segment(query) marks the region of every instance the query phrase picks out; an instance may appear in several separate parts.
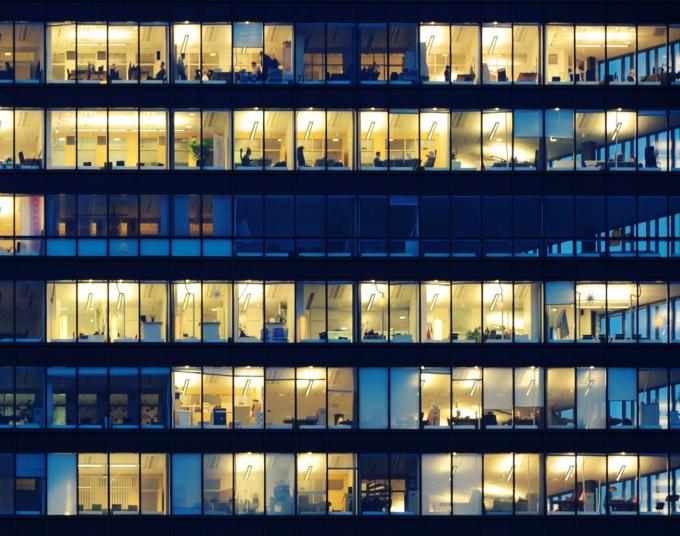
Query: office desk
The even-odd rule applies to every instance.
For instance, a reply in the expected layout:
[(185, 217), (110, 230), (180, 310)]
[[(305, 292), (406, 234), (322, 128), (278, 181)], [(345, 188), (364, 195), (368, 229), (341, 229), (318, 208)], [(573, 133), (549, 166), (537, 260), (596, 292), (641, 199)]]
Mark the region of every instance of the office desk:
[(142, 327), (142, 340), (145, 342), (162, 342), (162, 329), (163, 323), (154, 321), (144, 321), (141, 323)]
[(221, 324), (218, 320), (217, 322), (202, 322), (203, 338), (203, 342), (220, 342), (220, 338), (219, 331)]

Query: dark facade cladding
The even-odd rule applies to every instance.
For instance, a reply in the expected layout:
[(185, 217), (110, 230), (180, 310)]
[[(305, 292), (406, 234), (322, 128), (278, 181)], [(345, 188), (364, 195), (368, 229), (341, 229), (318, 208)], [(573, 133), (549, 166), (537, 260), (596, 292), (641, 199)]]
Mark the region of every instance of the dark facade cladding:
[(55, 2), (26, 0), (0, 3), (0, 533), (41, 535), (130, 534), (569, 534), (584, 532), (677, 534), (680, 529), (680, 281), (680, 11), (675, 1), (425, 1)]

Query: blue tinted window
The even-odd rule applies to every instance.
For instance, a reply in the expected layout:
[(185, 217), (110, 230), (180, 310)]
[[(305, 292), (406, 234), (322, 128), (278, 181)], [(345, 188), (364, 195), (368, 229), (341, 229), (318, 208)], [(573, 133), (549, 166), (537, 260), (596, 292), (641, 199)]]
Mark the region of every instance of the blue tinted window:
[(262, 220), (262, 198), (259, 196), (237, 196), (235, 199), (234, 216), (234, 234), (238, 237), (246, 237), (261, 236), (263, 227)]
[(359, 198), (359, 237), (384, 237), (387, 233), (387, 208), (386, 197), (382, 196), (365, 196)]
[(549, 238), (569, 238), (573, 236), (574, 227), (573, 208), (573, 198), (568, 196), (553, 196), (544, 198), (545, 208), (544, 212), (545, 216), (545, 236)]
[(447, 237), (450, 224), (450, 198), (447, 196), (425, 196), (421, 198), (420, 223), (420, 233), (423, 238), (436, 238)]
[(391, 196), (389, 209), (390, 211), (390, 236), (395, 237), (418, 237), (418, 197), (414, 196)]
[(485, 237), (508, 237), (512, 236), (512, 198), (509, 196), (490, 196), (484, 198), (483, 216), (484, 220), (484, 228), (483, 232)]
[(296, 204), (296, 234), (300, 237), (322, 237), (324, 234), (324, 196), (298, 196)]
[(542, 236), (542, 198), (537, 196), (519, 196), (515, 198), (514, 207), (514, 237), (538, 237)]
[(294, 208), (292, 196), (265, 196), (265, 208), (264, 212), (265, 220), (265, 234), (269, 237), (289, 237), (293, 236), (293, 220)]
[(576, 236), (582, 238), (592, 238), (597, 234), (603, 232), (605, 227), (604, 218), (604, 197), (576, 197), (575, 226)]
[(356, 236), (356, 198), (349, 196), (329, 196), (327, 200), (326, 216), (327, 220), (327, 233), (329, 237), (352, 237)]
[(451, 223), (452, 227), (451, 232), (453, 237), (481, 237), (481, 206), (480, 197), (476, 196), (453, 196), (451, 206)]

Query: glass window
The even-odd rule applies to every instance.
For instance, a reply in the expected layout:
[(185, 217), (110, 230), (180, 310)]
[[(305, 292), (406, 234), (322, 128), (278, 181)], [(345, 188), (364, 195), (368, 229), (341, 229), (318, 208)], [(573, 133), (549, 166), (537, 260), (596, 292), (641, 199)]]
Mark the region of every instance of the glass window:
[[(295, 392), (295, 367), (267, 367), (265, 371), (265, 385), (266, 427), (270, 429), (290, 429), (294, 427), (301, 427), (306, 425), (306, 413), (301, 408), (297, 411), (299, 416), (296, 421), (295, 412), (296, 397)], [(310, 380), (310, 394), (314, 381)]]
[(362, 84), (379, 83), (385, 83), (389, 78), (388, 69), (389, 58), (388, 49), (388, 37), (387, 24), (381, 23), (363, 23), (358, 26), (360, 53), (360, 80)]
[(310, 367), (298, 368), (296, 374), (296, 397), (297, 421), (300, 428), (325, 428), (327, 423), (326, 398), (326, 369), (322, 367)]
[(294, 33), (295, 43), (295, 61), (296, 83), (307, 84), (322, 84), (326, 76), (325, 61), (325, 25), (322, 23), (303, 23), (296, 25)]
[(293, 111), (272, 111), (268, 110), (264, 112), (264, 133), (265, 137), (264, 142), (264, 167), (273, 171), (282, 171), (294, 169), (293, 128)]
[(232, 289), (231, 284), (213, 281), (203, 281), (202, 285), (203, 299), (203, 305), (201, 326), (203, 341), (213, 343), (230, 341), (232, 336), (231, 327), (232, 302), (231, 293)]
[(668, 31), (666, 26), (652, 26), (646, 25), (637, 27), (637, 75), (636, 79), (638, 84), (653, 85), (661, 85), (666, 83), (668, 67), (668, 54), (667, 43)]
[(544, 507), (543, 490), (544, 470), (544, 464), (543, 455), (539, 454), (518, 454), (514, 454), (514, 484), (515, 512), (517, 515), (530, 514), (539, 514), (543, 513)]
[[(47, 49), (47, 83), (56, 82), (62, 83), (67, 82), (75, 82), (77, 76), (76, 71), (76, 25), (71, 23), (63, 22), (65, 23), (48, 23), (46, 43)], [(41, 58), (35, 58), (37, 63), (37, 71), (39, 68)]]
[[(321, 515), (325, 514), (327, 510), (326, 477), (326, 454), (311, 453), (297, 454), (297, 511), (298, 515), (304, 515), (308, 514), (317, 515)], [(279, 487), (278, 494), (275, 489), (275, 496), (277, 504), (281, 502), (281, 490)]]
[(230, 24), (209, 24), (203, 23), (201, 29), (202, 38), (201, 43), (202, 48), (201, 63), (201, 79), (203, 83), (214, 83), (223, 84), (232, 82), (232, 65), (231, 61), (232, 37), (232, 28)]
[(236, 367), (234, 371), (234, 428), (253, 428), (260, 429), (264, 427), (265, 415), (265, 407), (263, 406), (264, 396), (264, 372), (262, 367)]
[(178, 428), (185, 428), (200, 427), (202, 423), (201, 371), (199, 368), (181, 367), (175, 367), (173, 371), (173, 427)]
[(139, 378), (139, 369), (135, 368), (116, 368), (114, 367), (109, 369), (109, 383), (108, 387), (109, 395), (109, 415), (110, 423), (112, 428), (135, 428), (139, 426), (140, 411), (139, 400), (140, 395)]
[(45, 480), (46, 472), (44, 454), (17, 454), (15, 466), (14, 501), (15, 513), (20, 516), (31, 515), (43, 515), (45, 512), (45, 506), (46, 484)]
[(141, 455), (141, 514), (167, 514), (167, 469), (166, 454), (142, 454)]
[(394, 343), (409, 343), (418, 342), (419, 329), (418, 324), (419, 317), (418, 312), (418, 284), (402, 283), (393, 283), (389, 285), (390, 295), (389, 303), (390, 307), (389, 313), (390, 323), (390, 341)]
[(107, 369), (103, 367), (78, 368), (78, 424), (80, 428), (93, 428), (100, 429), (107, 426), (107, 420), (109, 412), (108, 401)]
[(140, 52), (139, 59), (139, 63), (137, 67), (138, 73), (138, 79), (145, 83), (155, 83), (157, 84), (167, 82), (168, 78), (167, 54), (168, 48), (168, 28), (166, 24), (151, 23), (140, 25), (139, 34), (139, 46)]
[(325, 169), (327, 161), (326, 152), (326, 111), (317, 111), (311, 110), (300, 110), (296, 112), (296, 139), (295, 162), (298, 170), (302, 170)]
[(14, 454), (8, 453), (0, 453), (0, 514), (5, 515), (13, 515), (15, 511), (14, 506), (14, 489), (15, 485), (14, 480), (14, 458)]
[(141, 338), (142, 342), (164, 342), (166, 339), (166, 322), (168, 311), (168, 306), (167, 285), (163, 283), (144, 282), (140, 284), (141, 304), (140, 310)]
[(173, 313), (174, 323), (173, 330), (175, 342), (199, 342), (201, 339), (201, 333), (202, 291), (200, 282), (192, 282), (186, 281), (173, 283)]
[[(473, 24), (467, 25), (452, 25), (450, 29), (451, 41), (451, 79), (454, 83), (461, 84), (480, 84), (480, 77), (478, 73), (480, 72), (480, 26)], [(481, 72), (486, 72), (483, 68)]]
[(606, 80), (610, 84), (628, 84), (635, 83), (636, 79), (636, 26), (615, 26), (609, 25), (606, 29), (607, 49), (606, 47), (608, 72)]
[(85, 24), (79, 23), (77, 26), (77, 69), (69, 74), (69, 80), (78, 80), (78, 83), (105, 83), (107, 74), (107, 28), (106, 24)]
[(605, 428), (605, 409), (606, 389), (607, 385), (606, 378), (606, 370), (603, 368), (597, 368), (592, 367), (577, 367), (576, 374), (577, 428), (582, 429), (601, 429)]
[(16, 342), (39, 342), (43, 340), (44, 334), (44, 306), (45, 302), (44, 295), (44, 283), (33, 281), (15, 281), (15, 287), (14, 310), (15, 332)]
[[(647, 283), (643, 284), (637, 283), (633, 295), (637, 294), (637, 309), (630, 312), (634, 332), (631, 338), (639, 342), (651, 342), (662, 343), (668, 341), (668, 320), (667, 285), (663, 283)], [(632, 303), (631, 309), (635, 309), (635, 299), (631, 297)]]
[(379, 111), (359, 111), (360, 133), (361, 170), (380, 170), (387, 167), (389, 158), (387, 153), (388, 127), (388, 116), (387, 112)]
[[(605, 163), (605, 151), (604, 147), (605, 129), (605, 113), (601, 111), (576, 111), (576, 145), (575, 149), (577, 158), (576, 165), (578, 171), (595, 171), (604, 169)], [(614, 125), (614, 131), (617, 125)]]
[(234, 485), (233, 482), (233, 454), (209, 454), (207, 453), (203, 455), (203, 515), (215, 515), (217, 516), (233, 514)]
[(331, 428), (351, 428), (355, 426), (354, 416), (355, 414), (355, 371), (351, 368), (328, 368), (328, 427)]
[(447, 83), (451, 83), (450, 39), (451, 36), (448, 25), (435, 25), (433, 22), (428, 24), (421, 24), (420, 29), (420, 41), (419, 45), (420, 55), (420, 73), (421, 81), (426, 84)]
[(266, 83), (277, 84), (292, 84), (294, 80), (293, 73), (293, 63), (294, 59), (293, 52), (293, 25), (287, 24), (265, 24), (264, 29), (264, 53), (260, 53), (260, 61), (263, 79)]
[(531, 366), (529, 367), (518, 367), (514, 369), (514, 424), (516, 428), (525, 428), (534, 429), (543, 427), (544, 390), (543, 381), (543, 368)]
[[(422, 163), (419, 156), (418, 112), (409, 110), (394, 110), (389, 112), (388, 131), (388, 161), (390, 170), (401, 171), (412, 171), (418, 169)], [(368, 140), (372, 138), (366, 130), (366, 136), (362, 136), (362, 140)], [(374, 167), (380, 167), (374, 158)], [(362, 132), (365, 127), (362, 123)], [(362, 146), (362, 154), (365, 152)], [(362, 162), (366, 159), (362, 156)]]
[(576, 469), (577, 485), (576, 489), (577, 503), (577, 513), (585, 515), (599, 515), (603, 514), (605, 510), (606, 494), (602, 494), (606, 489), (606, 456), (582, 455), (577, 455)]
[(422, 417), (420, 409), (419, 391), (420, 383), (420, 374), (418, 368), (406, 368), (400, 367), (390, 369), (390, 428), (395, 429), (416, 429), (420, 427), (420, 421)]
[[(14, 371), (13, 367), (8, 367), (4, 366), (0, 368), (0, 428), (11, 428), (14, 424), (14, 398), (15, 394), (14, 383)], [(2, 511), (2, 507), (0, 507), (0, 511)]]
[(569, 25), (545, 25), (545, 80), (546, 84), (573, 84), (575, 80), (574, 74), (575, 34), (574, 27)]
[(326, 42), (326, 79), (327, 83), (338, 84), (347, 84), (352, 83), (355, 79), (355, 41), (356, 25), (351, 23), (327, 23)]
[(577, 26), (575, 32), (575, 41), (576, 59), (575, 63), (577, 84), (597, 84), (602, 82), (605, 78), (604, 68), (605, 52), (605, 26)]
[(482, 79), (485, 84), (492, 83), (509, 83), (512, 79), (512, 27), (508, 24), (502, 24), (494, 23), (491, 25), (484, 25), (482, 28)]
[(543, 111), (539, 110), (518, 110), (514, 112), (513, 121), (514, 130), (513, 131), (513, 161), (515, 170), (519, 169), (523, 171), (543, 170), (543, 158), (542, 154), (543, 144)]
[(606, 513), (612, 515), (629, 514), (633, 514), (637, 513), (640, 498), (638, 492), (638, 461), (637, 456), (617, 455), (613, 456), (609, 455), (607, 463), (608, 467), (607, 474), (608, 485), (605, 503)]
[(266, 454), (266, 466), (265, 470), (266, 482), (266, 511), (267, 515), (293, 515), (295, 511), (294, 503), (295, 483), (294, 485), (295, 471), (295, 454)]
[(435, 429), (450, 426), (452, 422), (451, 415), (451, 374), (449, 368), (439, 367), (422, 367), (420, 375), (421, 407), (421, 418), (424, 429)]
[(336, 453), (327, 455), (328, 461), (328, 471), (327, 475), (328, 487), (328, 507), (330, 515), (350, 515), (356, 512), (356, 503), (358, 496), (358, 491), (356, 487), (356, 459), (354, 454), (343, 454)]
[(201, 78), (201, 28), (199, 24), (191, 24), (185, 22), (173, 24), (173, 43), (172, 48), (173, 70), (174, 74), (173, 79), (176, 83), (191, 82), (200, 84)]
[(74, 169), (76, 165), (76, 113), (72, 110), (49, 110), (47, 117), (47, 129), (49, 138), (48, 145), (48, 152), (47, 169)]
[(352, 342), (354, 330), (353, 302), (354, 294), (353, 285), (349, 283), (328, 282), (327, 287), (328, 327), (327, 339), (330, 342), (336, 343), (341, 342)]
[(482, 411), (482, 370), (477, 367), (461, 367), (452, 369), (452, 396), (453, 404), (451, 421), (453, 426), (464, 429), (469, 428), (479, 428)]
[[(392, 497), (390, 488), (389, 467), (389, 460), (387, 454), (361, 454), (358, 456), (359, 478), (359, 482), (361, 494), (360, 505), (360, 513), (363, 515), (386, 515), (391, 509)], [(395, 499), (398, 499), (395, 492)]]
[(574, 493), (576, 476), (575, 474), (576, 462), (575, 456), (571, 455), (548, 455), (546, 458), (546, 482), (547, 510), (549, 515), (568, 514), (574, 514), (575, 512), (577, 501)]
[(482, 477), (483, 463), (481, 454), (458, 454), (454, 453), (452, 457), (451, 468), (452, 494), (453, 503), (452, 508), (453, 515), (481, 515), (483, 506), (482, 495)]
[(512, 369), (508, 368), (485, 368), (483, 371), (483, 389), (484, 411), (483, 423), (486, 429), (502, 429), (506, 427), (511, 427), (513, 423), (513, 388)]
[(108, 295), (107, 283), (103, 282), (78, 282), (78, 342), (89, 343), (103, 343), (108, 341), (107, 334), (107, 293)]
[(452, 170), (477, 170), (481, 169), (481, 134), (482, 114), (478, 111), (453, 111), (451, 118), (451, 135), (452, 139), (451, 158), (451, 166)]
[(450, 162), (446, 155), (449, 154), (449, 145), (450, 141), (449, 130), (449, 119), (447, 113), (435, 112), (420, 112), (420, 159), (419, 164), (425, 171), (440, 170), (448, 170)]
[[(395, 23), (389, 24), (388, 45), (389, 52), (388, 59), (388, 78), (391, 84), (414, 84), (418, 82), (419, 61), (418, 28), (415, 24)], [(375, 43), (371, 42), (369, 46), (373, 53), (375, 50)]]
[(68, 367), (51, 367), (47, 369), (47, 426), (50, 428), (74, 428), (77, 422), (78, 408), (76, 382), (76, 369)]
[(234, 120), (234, 159), (235, 169), (241, 170), (250, 168), (257, 169), (261, 169), (264, 163), (263, 156), (263, 111), (253, 110), (238, 110), (233, 112)]
[[(514, 312), (513, 323), (514, 341), (519, 343), (534, 342), (539, 342), (541, 339), (541, 313), (540, 313), (542, 293), (542, 285), (539, 283), (515, 283), (513, 288), (514, 292)], [(524, 213), (526, 218), (526, 210)]]
[(233, 380), (231, 367), (204, 367), (202, 376), (203, 388), (202, 396), (203, 400), (202, 413), (202, 421), (204, 427), (213, 428), (222, 428), (231, 427), (233, 420)]
[(86, 514), (93, 515), (104, 515), (108, 514), (109, 508), (109, 495), (108, 474), (109, 470), (108, 455), (104, 453), (79, 453), (78, 458), (78, 511), (80, 515)]
[(201, 115), (199, 111), (175, 111), (173, 114), (174, 169), (200, 169), (203, 163), (204, 150), (201, 138)]
[(477, 283), (452, 283), (452, 328), (451, 341), (457, 343), (461, 343), (468, 342), (473, 343), (482, 341), (481, 325), (482, 309), (482, 294), (481, 284)]
[(513, 480), (515, 469), (513, 454), (484, 454), (484, 510), (487, 515), (512, 514), (513, 510)]
[(237, 83), (261, 83), (263, 79), (263, 70), (262, 66), (263, 54), (263, 27), (262, 23), (243, 22), (243, 23), (233, 23), (233, 46), (234, 80)]
[(201, 513), (201, 454), (172, 454), (172, 498), (171, 502), (173, 515), (196, 515)]
[(16, 22), (14, 34), (14, 59), (15, 79), (17, 83), (40, 83), (44, 81), (44, 54), (45, 32), (43, 23)]
[(111, 506), (111, 513), (114, 515), (136, 515), (140, 512), (139, 457), (138, 453), (111, 453), (109, 459), (109, 494)]
[[(575, 335), (574, 292), (574, 282), (545, 282), (545, 307), (546, 339), (550, 342), (569, 342), (574, 340)], [(579, 306), (579, 324), (582, 324), (581, 315)], [(580, 294), (577, 293), (577, 298), (580, 307)]]
[(512, 136), (513, 138), (513, 112), (493, 110), (485, 110), (482, 115), (483, 165), (483, 169), (494, 171), (508, 171), (512, 169), (513, 157)]
[(355, 145), (354, 136), (354, 112), (350, 111), (335, 111), (327, 110), (326, 115), (326, 159), (327, 169), (333, 171), (343, 171), (354, 169), (354, 149)]
[(420, 504), (419, 498), (420, 490), (420, 455), (416, 454), (392, 454), (390, 457), (390, 479), (389, 483), (390, 491), (390, 503), (389, 512), (392, 514), (403, 514), (418, 515)]
[[(0, 109), (0, 169), (12, 169), (14, 166), (13, 160), (14, 126), (14, 111), (10, 109)], [(0, 83), (2, 83), (2, 70), (0, 70)], [(2, 24), (0, 24), (0, 37), (2, 34)], [(0, 54), (2, 48), (0, 44)]]
[[(57, 453), (47, 454), (47, 514), (65, 516), (76, 515), (77, 495), (77, 463), (75, 454)], [(11, 498), (11, 489), (9, 494)]]
[[(44, 110), (38, 110), (16, 109), (14, 112), (14, 164), (16, 169), (40, 169), (44, 167), (44, 126), (43, 122)], [(73, 125), (67, 127), (72, 136), (74, 134)]]
[(239, 515), (252, 515), (263, 514), (265, 506), (264, 483), (264, 455), (253, 453), (240, 453), (235, 455), (235, 497), (236, 513)]
[(140, 399), (140, 419), (142, 427), (147, 428), (165, 428), (169, 427), (170, 405), (170, 371), (166, 368), (142, 368), (141, 373), (140, 390), (141, 394)]
[(607, 134), (608, 145), (607, 164), (609, 168), (615, 171), (633, 171), (637, 168), (636, 151), (637, 148), (636, 143), (637, 136), (636, 129), (636, 112), (630, 111), (622, 111), (620, 108), (615, 110), (609, 110), (607, 113)]
[(628, 368), (609, 368), (607, 374), (608, 396), (608, 426), (611, 428), (631, 428), (636, 426), (637, 418), (637, 374), (636, 369)]
[(546, 374), (546, 390), (547, 402), (546, 407), (547, 423), (549, 428), (564, 429), (570, 429), (574, 427), (575, 415), (575, 372), (573, 368), (548, 368)]
[(574, 166), (574, 114), (573, 110), (562, 110), (556, 108), (545, 111), (546, 158), (548, 171), (569, 170), (573, 170)]
[(300, 342), (323, 342), (327, 340), (326, 317), (326, 287), (325, 283), (302, 282), (295, 285), (296, 298), (295, 302), (296, 304), (297, 340)]
[(74, 342), (76, 338), (76, 284), (64, 282), (47, 283), (48, 303), (48, 309), (47, 313), (48, 329), (47, 337), (48, 342)]
[(450, 285), (436, 281), (431, 283), (422, 283), (420, 286), (420, 301), (421, 335), (420, 340), (423, 342), (449, 342), (451, 339), (451, 289)]
[(447, 454), (421, 454), (422, 480), (422, 497), (421, 510), (423, 515), (451, 515), (451, 478), (452, 476), (451, 455)]
[[(139, 338), (139, 286), (137, 282), (125, 282), (121, 280), (109, 283), (109, 329), (111, 342), (138, 342)], [(121, 225), (125, 222), (121, 221)]]
[(168, 132), (167, 125), (167, 111), (161, 111), (141, 110), (139, 117), (139, 158), (140, 166), (147, 170), (160, 170), (167, 169)]
[(637, 397), (639, 412), (639, 424), (640, 428), (651, 429), (668, 429), (668, 415), (669, 393), (667, 373), (666, 369), (647, 369), (638, 369)]
[(360, 320), (361, 324), (362, 342), (385, 342), (388, 332), (388, 284), (372, 282), (371, 283), (360, 283), (361, 311)]
[(668, 460), (667, 455), (640, 455), (638, 463), (639, 467), (639, 496), (638, 503), (640, 514), (647, 514), (666, 515), (668, 512), (666, 503), (666, 499), (669, 494), (669, 483)]
[(263, 304), (263, 287), (262, 283), (256, 282), (248, 282), (234, 284), (234, 306), (235, 338), (236, 342), (260, 342), (263, 338)]
[(369, 429), (369, 428), (384, 429), (388, 428), (388, 401), (387, 397), (388, 387), (388, 372), (386, 368), (361, 368), (359, 371), (359, 422), (360, 428)]
[(513, 79), (515, 83), (522, 84), (535, 85), (542, 82), (541, 77), (540, 63), (541, 41), (540, 37), (541, 31), (541, 26), (535, 25), (513, 25), (513, 42), (512, 46), (513, 56)]
[(513, 304), (513, 290), (512, 283), (492, 282), (488, 282), (483, 284), (483, 313), (484, 327), (483, 340), (487, 343), (512, 342)]
[(117, 84), (126, 83), (137, 83), (139, 79), (138, 50), (139, 40), (139, 30), (137, 24), (108, 24), (108, 67), (107, 80), (111, 83)]
[(667, 116), (665, 111), (651, 110), (639, 110), (637, 113), (637, 138), (638, 170), (645, 171), (667, 171), (669, 162), (667, 126)]

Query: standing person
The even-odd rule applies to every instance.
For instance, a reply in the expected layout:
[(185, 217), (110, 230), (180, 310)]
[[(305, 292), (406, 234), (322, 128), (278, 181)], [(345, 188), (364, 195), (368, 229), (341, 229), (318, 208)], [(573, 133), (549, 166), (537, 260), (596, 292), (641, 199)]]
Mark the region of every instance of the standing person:
[(304, 153), (304, 147), (300, 145), (297, 149), (296, 154), (296, 159), (298, 168), (307, 166), (306, 165), (306, 161)]
[(179, 80), (187, 80), (186, 68), (184, 62), (185, 54), (181, 53), (178, 59), (177, 64), (177, 75)]
[(243, 148), (240, 149), (241, 166), (244, 167), (250, 167), (251, 165), (251, 157), (252, 151), (250, 147), (247, 147), (244, 155)]

